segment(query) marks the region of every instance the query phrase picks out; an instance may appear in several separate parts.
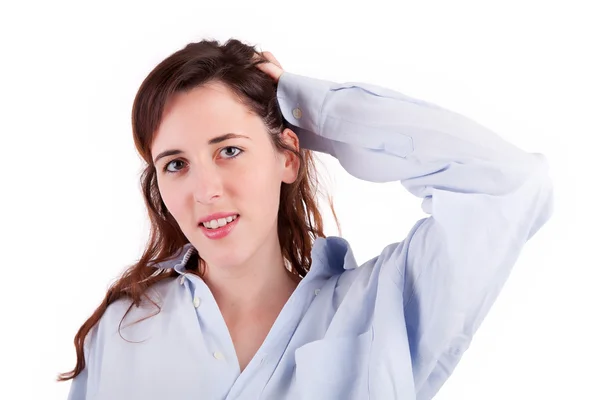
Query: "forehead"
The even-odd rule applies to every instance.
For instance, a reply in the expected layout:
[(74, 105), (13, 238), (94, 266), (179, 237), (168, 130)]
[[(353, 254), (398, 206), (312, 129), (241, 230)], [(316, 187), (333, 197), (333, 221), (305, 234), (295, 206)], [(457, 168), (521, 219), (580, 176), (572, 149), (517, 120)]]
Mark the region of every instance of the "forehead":
[(262, 128), (262, 122), (258, 116), (251, 112), (227, 86), (219, 82), (214, 82), (197, 87), (186, 92), (176, 93), (167, 104), (164, 111), (161, 123), (156, 133), (152, 147), (153, 152), (158, 151), (163, 147), (173, 144), (181, 145), (199, 143), (206, 143), (210, 138), (228, 133), (237, 133), (251, 136), (258, 129)]

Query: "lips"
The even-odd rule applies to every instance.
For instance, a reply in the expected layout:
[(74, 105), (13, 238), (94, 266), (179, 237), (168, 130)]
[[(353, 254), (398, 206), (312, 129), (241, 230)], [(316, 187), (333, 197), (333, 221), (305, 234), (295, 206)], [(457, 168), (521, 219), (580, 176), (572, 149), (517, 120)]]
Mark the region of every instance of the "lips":
[(237, 225), (240, 219), (239, 215), (235, 220), (221, 227), (213, 229), (207, 228), (202, 224), (199, 224), (199, 227), (207, 238), (214, 240), (221, 239), (227, 236)]

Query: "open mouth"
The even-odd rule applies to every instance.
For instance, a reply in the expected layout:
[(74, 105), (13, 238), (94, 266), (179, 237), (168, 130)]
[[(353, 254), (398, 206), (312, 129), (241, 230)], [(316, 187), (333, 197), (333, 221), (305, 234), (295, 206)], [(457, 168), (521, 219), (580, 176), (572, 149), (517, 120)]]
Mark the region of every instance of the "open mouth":
[(229, 217), (216, 220), (209, 221), (199, 224), (199, 226), (203, 227), (208, 230), (217, 230), (226, 227), (231, 224), (239, 218), (238, 214)]

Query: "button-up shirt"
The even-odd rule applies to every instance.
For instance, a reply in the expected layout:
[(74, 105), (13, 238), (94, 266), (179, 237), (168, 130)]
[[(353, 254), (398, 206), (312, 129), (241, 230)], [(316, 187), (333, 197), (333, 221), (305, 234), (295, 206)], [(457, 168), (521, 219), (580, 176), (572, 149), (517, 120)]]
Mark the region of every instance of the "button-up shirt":
[(172, 268), (180, 274), (152, 286), (150, 295), (161, 307), (160, 313), (151, 302), (132, 308), (120, 327), (119, 323), (132, 301), (124, 298), (112, 303), (85, 340), (85, 369), (71, 384), (69, 399), (123, 400), (193, 399), (246, 400), (265, 399), (350, 400), (431, 399), (451, 374), (498, 295), (526, 242), (544, 225), (553, 212), (553, 188), (546, 158), (542, 154), (525, 152), (470, 119), (440, 107), (379, 86), (362, 83), (339, 84), (284, 72), (278, 84), (277, 97), (283, 116), (298, 134), (301, 147), (333, 155), (352, 176), (372, 182), (397, 181), (421, 200), (422, 210), (430, 216), (417, 221), (406, 236), (386, 246), (377, 256), (358, 266), (347, 240), (333, 236), (317, 239), (312, 249), (312, 267), (285, 304), (257, 353), (241, 373), (232, 340), (214, 297), (203, 280), (184, 269), (196, 249), (189, 243), (156, 268)]

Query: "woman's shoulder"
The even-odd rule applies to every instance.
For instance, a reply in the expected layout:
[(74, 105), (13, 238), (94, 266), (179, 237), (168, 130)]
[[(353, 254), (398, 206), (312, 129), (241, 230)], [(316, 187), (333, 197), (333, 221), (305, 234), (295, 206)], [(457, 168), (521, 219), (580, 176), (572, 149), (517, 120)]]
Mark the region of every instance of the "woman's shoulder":
[(163, 308), (171, 306), (174, 301), (173, 292), (178, 289), (178, 282), (176, 277), (168, 277), (149, 286), (139, 300), (138, 304), (135, 304), (133, 299), (129, 296), (124, 296), (116, 300), (109, 305), (99, 321), (97, 329), (111, 335), (116, 333), (136, 324), (148, 325), (152, 319), (159, 315)]
[(143, 343), (152, 338), (158, 324), (162, 322), (162, 310), (174, 302), (172, 293), (178, 284), (176, 277), (166, 277), (150, 286), (140, 300), (139, 304), (135, 305), (131, 297), (124, 296), (109, 304), (103, 314), (86, 335), (84, 343), (84, 354), (86, 362), (86, 368), (91, 379), (97, 379), (97, 374), (104, 373), (107, 364), (120, 363), (125, 355), (139, 348), (130, 343)]

